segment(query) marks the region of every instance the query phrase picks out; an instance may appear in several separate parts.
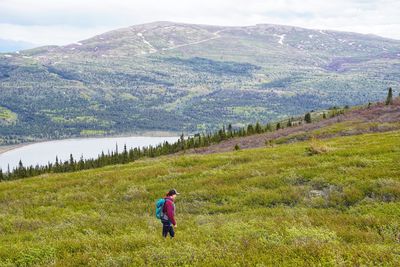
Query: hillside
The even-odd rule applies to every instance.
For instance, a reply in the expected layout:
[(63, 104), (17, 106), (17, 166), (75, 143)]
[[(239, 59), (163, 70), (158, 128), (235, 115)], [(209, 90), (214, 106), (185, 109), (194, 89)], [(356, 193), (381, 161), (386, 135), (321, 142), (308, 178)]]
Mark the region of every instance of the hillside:
[[(400, 158), (400, 130), (331, 137), (324, 139), (298, 142), (216, 154), (200, 155), (190, 154), (141, 160), (125, 165), (117, 165), (94, 170), (63, 174), (54, 174), (21, 180), (0, 183), (0, 265), (11, 266), (39, 265), (44, 266), (239, 266), (339, 266), (398, 266), (400, 262), (400, 169), (398, 165)], [(177, 236), (175, 240), (161, 240), (161, 225), (153, 216), (155, 200), (173, 186), (182, 192), (177, 201)], [(385, 128), (384, 112), (389, 118), (398, 108), (392, 107), (381, 112), (375, 126)], [(343, 132), (353, 131), (353, 125), (338, 123), (319, 128), (331, 132), (335, 126)]]
[(156, 22), (115, 30), (71, 45), (42, 47), (17, 53), (0, 54), (0, 107), (15, 114), (17, 119), (10, 123), (0, 122), (1, 143), (8, 144), (38, 139), (58, 138), (83, 135), (88, 132), (107, 134), (125, 133), (148, 130), (160, 130), (194, 132), (214, 129), (222, 124), (242, 125), (251, 121), (266, 122), (316, 109), (364, 103), (381, 99), (385, 96), (387, 87), (392, 86), (395, 90), (400, 81), (400, 41), (369, 35), (341, 32), (305, 29), (296, 27), (265, 24), (245, 27), (226, 27), (163, 22)]
[[(400, 96), (394, 100), (393, 105), (388, 106), (383, 103), (379, 103), (363, 106), (354, 107), (348, 110), (343, 114), (322, 120), (317, 118), (325, 111), (318, 111), (310, 114), (318, 121), (310, 124), (303, 124), (293, 127), (285, 127), (285, 121), (281, 122), (284, 128), (276, 131), (255, 135), (230, 139), (204, 148), (197, 148), (190, 152), (204, 154), (233, 151), (232, 150), (236, 144), (243, 149), (263, 147), (267, 145), (271, 145), (296, 142), (313, 138), (324, 139), (333, 137), (355, 135), (363, 134), (367, 133), (384, 132), (396, 130), (400, 130)], [(329, 110), (324, 113), (329, 114)]]

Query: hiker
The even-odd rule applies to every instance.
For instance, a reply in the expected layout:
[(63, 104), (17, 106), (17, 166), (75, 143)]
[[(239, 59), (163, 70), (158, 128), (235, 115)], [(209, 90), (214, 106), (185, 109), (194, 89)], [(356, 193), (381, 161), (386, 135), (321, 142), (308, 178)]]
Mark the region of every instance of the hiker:
[(169, 234), (171, 238), (173, 238), (175, 234), (174, 230), (177, 226), (175, 219), (175, 206), (174, 202), (176, 195), (180, 194), (174, 189), (171, 189), (166, 195), (165, 199), (160, 199), (157, 203), (157, 207), (161, 209), (163, 210), (157, 218), (160, 218), (163, 225), (162, 233), (163, 237), (167, 238), (168, 234)]

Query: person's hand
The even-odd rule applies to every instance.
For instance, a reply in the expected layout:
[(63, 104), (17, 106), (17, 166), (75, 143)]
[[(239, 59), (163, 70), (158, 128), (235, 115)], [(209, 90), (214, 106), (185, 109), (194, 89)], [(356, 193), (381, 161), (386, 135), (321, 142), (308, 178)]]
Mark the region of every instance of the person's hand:
[(174, 228), (177, 228), (177, 224), (176, 225), (175, 223)]

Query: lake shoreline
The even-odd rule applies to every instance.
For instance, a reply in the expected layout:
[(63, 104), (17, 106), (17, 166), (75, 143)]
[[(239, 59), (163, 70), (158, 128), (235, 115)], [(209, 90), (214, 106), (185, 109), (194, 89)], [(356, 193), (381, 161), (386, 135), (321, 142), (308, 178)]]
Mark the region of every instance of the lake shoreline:
[(30, 142), (29, 143), (25, 143), (21, 144), (13, 145), (0, 146), (0, 155), (10, 151), (13, 150), (32, 144), (34, 143)]
[(36, 144), (56, 141), (71, 140), (94, 139), (118, 138), (137, 137), (173, 137), (180, 136), (180, 134), (174, 132), (162, 131), (147, 131), (145, 132), (136, 132), (131, 134), (127, 133), (122, 134), (118, 135), (113, 135), (93, 136), (89, 136), (71, 137), (59, 139), (54, 139), (42, 140), (33, 142), (29, 142), (13, 145), (0, 145), (0, 155), (4, 154), (5, 153), (16, 149), (34, 144)]

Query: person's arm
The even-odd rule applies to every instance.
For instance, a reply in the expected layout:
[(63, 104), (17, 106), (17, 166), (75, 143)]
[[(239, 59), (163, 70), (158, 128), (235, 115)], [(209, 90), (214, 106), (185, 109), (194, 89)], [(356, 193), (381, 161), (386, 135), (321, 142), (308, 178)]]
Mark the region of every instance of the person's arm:
[(174, 212), (173, 203), (170, 201), (166, 201), (165, 205), (166, 205), (167, 214), (168, 218), (173, 225), (176, 225), (176, 222), (174, 216)]

